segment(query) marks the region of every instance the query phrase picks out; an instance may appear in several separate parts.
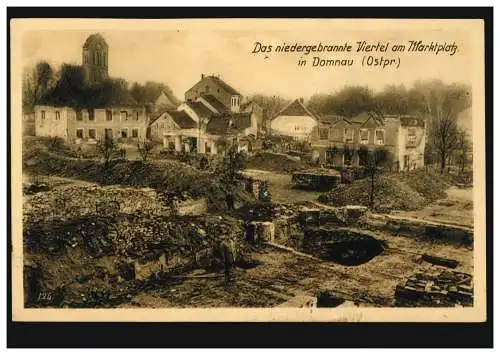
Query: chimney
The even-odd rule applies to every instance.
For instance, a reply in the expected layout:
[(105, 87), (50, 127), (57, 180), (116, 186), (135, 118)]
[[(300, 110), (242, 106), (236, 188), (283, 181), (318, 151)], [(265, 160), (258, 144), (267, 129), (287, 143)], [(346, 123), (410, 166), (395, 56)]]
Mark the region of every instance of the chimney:
[(299, 101), (302, 105), (304, 102), (304, 100), (302, 96), (300, 99), (299, 97)]
[(205, 77), (203, 73), (201, 75), (201, 79), (205, 79), (203, 78)]

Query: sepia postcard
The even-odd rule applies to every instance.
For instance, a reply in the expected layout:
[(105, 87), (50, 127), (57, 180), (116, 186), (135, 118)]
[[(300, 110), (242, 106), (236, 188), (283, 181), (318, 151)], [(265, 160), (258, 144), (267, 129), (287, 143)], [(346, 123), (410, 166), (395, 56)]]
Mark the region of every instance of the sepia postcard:
[(389, 19), (142, 19), (15, 19), (10, 22), (11, 68), (11, 104), (12, 318), (16, 321), (297, 322), (484, 322), (486, 313), (485, 91), (484, 24), (483, 20)]

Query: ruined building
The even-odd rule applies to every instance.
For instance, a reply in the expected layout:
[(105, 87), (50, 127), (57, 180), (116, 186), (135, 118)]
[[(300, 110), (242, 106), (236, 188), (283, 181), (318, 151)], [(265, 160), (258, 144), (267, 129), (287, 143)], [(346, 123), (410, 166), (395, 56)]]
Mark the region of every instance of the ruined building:
[(319, 119), (316, 127), (312, 130), (311, 139), (313, 154), (321, 162), (339, 167), (365, 165), (363, 152), (383, 149), (389, 153), (385, 164), (395, 171), (416, 169), (424, 166), (425, 133), (426, 127), (424, 118), (410, 115), (379, 115), (369, 112), (363, 112), (358, 115), (349, 119), (344, 117), (332, 115), (324, 116)]
[[(37, 105), (34, 110), (35, 136), (59, 137), (72, 144), (94, 144), (105, 136), (112, 137), (122, 142), (135, 141), (146, 138), (147, 134), (148, 120), (147, 114), (144, 106), (138, 104), (131, 96), (120, 98), (120, 102), (108, 102), (96, 107), (80, 107)], [(87, 85), (99, 84), (108, 78), (108, 46), (101, 34), (93, 34), (87, 38), (83, 46), (82, 61), (82, 67)]]

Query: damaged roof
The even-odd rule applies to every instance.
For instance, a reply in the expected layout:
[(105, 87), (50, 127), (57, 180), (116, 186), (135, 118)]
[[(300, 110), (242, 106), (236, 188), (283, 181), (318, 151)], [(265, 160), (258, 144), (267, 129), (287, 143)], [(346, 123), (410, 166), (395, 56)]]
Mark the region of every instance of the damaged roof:
[(240, 113), (238, 114), (227, 115), (219, 116), (215, 116), (208, 122), (206, 130), (209, 134), (219, 135), (230, 134), (240, 132), (247, 128), (251, 127), (251, 113)]
[(322, 124), (331, 125), (333, 126), (342, 121), (344, 121), (350, 124), (352, 123), (346, 118), (342, 116), (338, 115), (321, 115), (319, 118), (319, 119)]

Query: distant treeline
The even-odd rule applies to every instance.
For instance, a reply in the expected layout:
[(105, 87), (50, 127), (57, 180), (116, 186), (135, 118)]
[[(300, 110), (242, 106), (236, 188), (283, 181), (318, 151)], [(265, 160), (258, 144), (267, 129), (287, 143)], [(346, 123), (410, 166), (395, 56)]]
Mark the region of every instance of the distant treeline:
[(83, 68), (78, 65), (62, 64), (58, 70), (54, 70), (48, 63), (43, 61), (25, 69), (23, 80), (23, 107), (28, 110), (39, 104), (62, 106), (68, 106), (78, 108), (84, 107), (89, 108), (136, 104), (148, 106), (156, 101), (162, 90), (175, 105), (180, 102), (174, 95), (167, 84), (149, 81), (144, 84), (134, 83), (130, 85), (124, 78), (109, 78), (101, 83), (89, 86), (85, 84)]
[(364, 111), (371, 111), (383, 114), (417, 114), (429, 117), (436, 117), (443, 113), (454, 116), (459, 112), (471, 105), (471, 87), (463, 84), (446, 84), (439, 80), (418, 81), (408, 88), (403, 85), (390, 85), (377, 93), (365, 86), (347, 86), (336, 92), (325, 94), (316, 94), (311, 97), (307, 106), (314, 112), (321, 114), (333, 114), (348, 117), (353, 117)]

